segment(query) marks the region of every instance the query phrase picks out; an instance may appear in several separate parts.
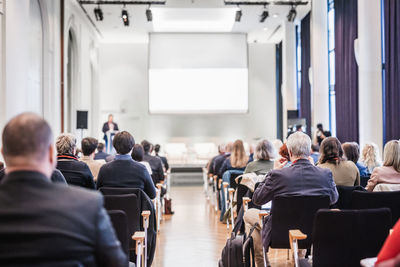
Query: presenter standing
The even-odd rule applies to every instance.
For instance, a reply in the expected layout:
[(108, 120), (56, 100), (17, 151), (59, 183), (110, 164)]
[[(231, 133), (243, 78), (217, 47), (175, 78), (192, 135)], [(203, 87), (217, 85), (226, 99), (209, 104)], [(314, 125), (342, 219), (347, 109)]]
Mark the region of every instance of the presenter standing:
[(108, 117), (108, 121), (104, 123), (102, 131), (103, 131), (106, 148), (107, 153), (111, 153), (113, 149), (112, 141), (114, 136), (118, 131), (119, 130), (118, 127), (117, 123), (113, 122), (113, 116), (111, 113)]

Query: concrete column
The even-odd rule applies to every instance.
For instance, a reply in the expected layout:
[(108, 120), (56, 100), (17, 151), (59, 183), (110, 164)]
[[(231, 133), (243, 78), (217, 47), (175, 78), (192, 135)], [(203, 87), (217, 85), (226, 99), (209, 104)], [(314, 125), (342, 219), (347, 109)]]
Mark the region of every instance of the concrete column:
[(312, 133), (315, 132), (316, 123), (323, 123), (325, 129), (329, 129), (329, 103), (328, 58), (328, 35), (327, 12), (327, 1), (312, 1), (311, 26), (311, 63), (312, 73), (311, 77), (312, 107)]
[(381, 42), (381, 9), (380, 0), (358, 0), (358, 42), (359, 88), (359, 122), (360, 142), (361, 146), (368, 142), (375, 142), (382, 151), (383, 145), (383, 124), (382, 101), (382, 97)]
[(292, 110), (297, 109), (297, 98), (296, 75), (296, 45), (295, 24), (290, 22), (285, 21), (283, 24), (283, 37), (282, 60), (282, 74), (283, 72), (282, 80), (282, 94), (283, 102), (282, 100), (283, 110), (283, 134), (285, 138), (287, 134), (287, 110)]

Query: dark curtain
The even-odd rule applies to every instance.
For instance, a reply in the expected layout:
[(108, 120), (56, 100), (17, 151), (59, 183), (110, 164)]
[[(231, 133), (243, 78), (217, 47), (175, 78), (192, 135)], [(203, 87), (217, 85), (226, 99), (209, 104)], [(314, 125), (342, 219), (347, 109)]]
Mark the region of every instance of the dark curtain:
[(384, 138), (384, 142), (400, 138), (400, 1), (396, 0), (384, 0), (384, 40), (385, 44), (384, 51), (385, 55), (384, 60), (384, 83), (383, 102)]
[(305, 118), (307, 126), (307, 134), (311, 136), (311, 87), (309, 81), (309, 69), (311, 65), (310, 54), (310, 13), (301, 20), (301, 77), (300, 100), (300, 107), (299, 114), (300, 118)]
[(358, 67), (355, 59), (354, 46), (354, 40), (357, 39), (358, 30), (357, 15), (357, 0), (334, 0), (335, 14), (335, 81), (336, 103), (336, 119), (337, 137), (342, 142), (354, 141), (359, 143), (358, 98)]

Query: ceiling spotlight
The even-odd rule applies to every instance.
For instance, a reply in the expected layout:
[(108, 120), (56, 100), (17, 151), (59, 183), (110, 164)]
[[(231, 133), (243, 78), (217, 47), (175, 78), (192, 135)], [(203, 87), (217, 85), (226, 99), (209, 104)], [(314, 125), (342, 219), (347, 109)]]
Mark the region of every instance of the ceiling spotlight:
[(94, 13), (96, 21), (102, 21), (103, 19), (103, 12), (99, 4), (99, 6), (94, 9)]
[(260, 23), (262, 23), (268, 18), (269, 14), (270, 13), (266, 10), (264, 10), (261, 15), (260, 18)]
[(121, 16), (124, 26), (129, 26), (129, 16), (128, 12), (125, 8), (124, 6), (124, 9), (122, 11)]
[(290, 22), (294, 22), (295, 19), (297, 14), (296, 9), (294, 6), (292, 6), (287, 16), (288, 21)]
[(241, 21), (242, 13), (241, 9), (240, 8), (236, 11), (235, 20), (236, 22), (240, 22)]
[(146, 11), (146, 15), (148, 23), (149, 22), (151, 22), (153, 18), (151, 8), (150, 10), (150, 6)]

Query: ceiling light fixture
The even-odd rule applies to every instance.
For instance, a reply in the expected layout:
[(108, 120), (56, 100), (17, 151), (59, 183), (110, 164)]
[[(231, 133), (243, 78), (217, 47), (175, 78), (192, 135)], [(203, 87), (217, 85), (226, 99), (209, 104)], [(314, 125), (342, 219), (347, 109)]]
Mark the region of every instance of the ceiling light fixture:
[(124, 26), (129, 26), (129, 16), (128, 12), (125, 7), (125, 4), (121, 13), (121, 16)]
[(267, 18), (268, 18), (269, 14), (268, 10), (264, 7), (264, 11), (262, 13), (260, 17), (260, 23), (264, 23)]
[(148, 9), (147, 8), (145, 13), (146, 15), (147, 21), (150, 22), (154, 19), (153, 18), (152, 12), (150, 8), (150, 5)]
[(238, 10), (236, 11), (235, 20), (236, 22), (240, 22), (241, 20), (242, 15), (242, 11), (239, 7), (238, 5)]
[(100, 9), (100, 5), (97, 6), (99, 7), (94, 8), (94, 13), (96, 21), (102, 21), (104, 17), (103, 16), (103, 12), (101, 8)]
[(290, 22), (294, 22), (295, 19), (297, 14), (296, 9), (294, 6), (292, 6), (287, 16), (288, 21)]

